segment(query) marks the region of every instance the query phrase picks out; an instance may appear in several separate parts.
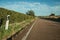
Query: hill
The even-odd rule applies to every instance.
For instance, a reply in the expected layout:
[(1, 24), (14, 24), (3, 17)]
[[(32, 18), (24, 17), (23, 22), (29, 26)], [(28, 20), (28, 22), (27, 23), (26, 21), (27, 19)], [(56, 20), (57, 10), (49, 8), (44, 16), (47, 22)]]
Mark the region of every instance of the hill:
[[(34, 21), (34, 20), (33, 16), (31, 16), (21, 13), (10, 10), (4, 8), (0, 8), (0, 18), (3, 18), (3, 24), (0, 28), (0, 40), (4, 40), (12, 36), (18, 32), (19, 31), (20, 31), (24, 29), (26, 25), (30, 25), (30, 23)], [(5, 26), (7, 18), (7, 15), (10, 15), (9, 20), (10, 20), (9, 24), (8, 28), (9, 26), (8, 30), (5, 30)]]
[(7, 15), (10, 15), (10, 23), (20, 22), (27, 19), (32, 18), (32, 16), (29, 16), (25, 14), (17, 12), (10, 10), (4, 8), (0, 8), (0, 18), (3, 18), (4, 19), (3, 22), (4, 25), (7, 18)]

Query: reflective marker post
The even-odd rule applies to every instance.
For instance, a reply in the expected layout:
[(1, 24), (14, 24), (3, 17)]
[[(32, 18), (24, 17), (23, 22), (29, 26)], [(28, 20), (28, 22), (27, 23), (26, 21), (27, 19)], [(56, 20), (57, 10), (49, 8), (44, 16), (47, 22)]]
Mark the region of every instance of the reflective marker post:
[(9, 16), (11, 15), (7, 15), (6, 26), (5, 25), (5, 30), (8, 30), (9, 20)]

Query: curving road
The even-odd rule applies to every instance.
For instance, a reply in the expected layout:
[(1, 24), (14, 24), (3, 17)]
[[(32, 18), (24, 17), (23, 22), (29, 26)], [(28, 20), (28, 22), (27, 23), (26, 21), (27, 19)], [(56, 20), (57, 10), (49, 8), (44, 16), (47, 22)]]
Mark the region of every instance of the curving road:
[(41, 19), (37, 19), (39, 20), (36, 20), (36, 22), (30, 32), (26, 39), (27, 40), (60, 40), (60, 23), (51, 21)]

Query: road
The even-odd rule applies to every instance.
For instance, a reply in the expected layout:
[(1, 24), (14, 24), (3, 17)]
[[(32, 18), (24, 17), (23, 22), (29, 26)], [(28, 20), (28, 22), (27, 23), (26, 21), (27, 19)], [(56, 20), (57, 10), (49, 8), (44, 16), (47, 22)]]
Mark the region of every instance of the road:
[(47, 20), (39, 19), (37, 20), (36, 21), (36, 22), (30, 32), (26, 39), (27, 40), (60, 40), (60, 23)]

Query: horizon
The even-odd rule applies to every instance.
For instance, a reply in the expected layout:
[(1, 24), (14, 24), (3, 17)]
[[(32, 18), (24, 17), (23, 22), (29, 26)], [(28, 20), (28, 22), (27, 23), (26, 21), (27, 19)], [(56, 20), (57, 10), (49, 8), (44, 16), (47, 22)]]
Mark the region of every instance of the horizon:
[(51, 14), (51, 13), (55, 13), (55, 15), (60, 15), (60, 0), (45, 0), (47, 1), (43, 0), (33, 0), (35, 1), (31, 0), (27, 1), (29, 0), (0, 0), (0, 7), (4, 8), (18, 12), (24, 13), (24, 14), (29, 10), (33, 10), (35, 13), (35, 15), (40, 16), (47, 16)]

